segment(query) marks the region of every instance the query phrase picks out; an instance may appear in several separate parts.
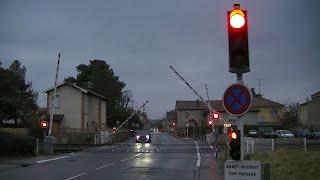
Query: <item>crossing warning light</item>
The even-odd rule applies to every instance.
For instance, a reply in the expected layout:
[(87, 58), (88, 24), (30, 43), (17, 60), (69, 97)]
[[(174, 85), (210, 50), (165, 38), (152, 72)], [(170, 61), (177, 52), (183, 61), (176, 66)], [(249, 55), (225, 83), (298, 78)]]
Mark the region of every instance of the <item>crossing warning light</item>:
[(248, 36), (248, 26), (247, 19), (248, 21), (247, 12), (248, 11), (240, 9), (240, 4), (234, 4), (234, 8), (231, 10), (227, 12), (228, 31), (229, 47), (229, 72), (234, 73), (245, 73), (250, 71), (249, 63), (249, 59)]
[(219, 120), (220, 114), (218, 112), (214, 112), (213, 115), (213, 119), (217, 120), (218, 118)]
[(240, 135), (240, 131), (238, 130), (234, 130), (230, 132), (229, 136), (230, 140), (229, 145), (229, 153), (232, 159), (235, 160), (240, 160), (241, 152), (241, 146)]
[(45, 129), (46, 128), (48, 127), (48, 122), (44, 120), (41, 120), (40, 124), (41, 128)]

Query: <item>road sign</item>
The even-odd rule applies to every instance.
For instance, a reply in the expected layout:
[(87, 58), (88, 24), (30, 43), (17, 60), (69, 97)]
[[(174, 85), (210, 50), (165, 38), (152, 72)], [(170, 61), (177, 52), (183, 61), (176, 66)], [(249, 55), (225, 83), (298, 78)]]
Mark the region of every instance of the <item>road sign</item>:
[(252, 94), (250, 90), (244, 85), (237, 83), (229, 86), (225, 91), (223, 98), (223, 105), (226, 111), (227, 112), (232, 115), (235, 116), (241, 116), (245, 114), (250, 108), (252, 103)]
[(265, 175), (262, 170), (263, 169), (262, 164), (258, 161), (231, 161), (229, 160), (225, 162), (224, 169), (225, 179), (228, 180), (240, 179), (251, 180), (261, 180)]
[(44, 128), (48, 128), (48, 122), (44, 120), (43, 119), (40, 123), (41, 128), (46, 129)]

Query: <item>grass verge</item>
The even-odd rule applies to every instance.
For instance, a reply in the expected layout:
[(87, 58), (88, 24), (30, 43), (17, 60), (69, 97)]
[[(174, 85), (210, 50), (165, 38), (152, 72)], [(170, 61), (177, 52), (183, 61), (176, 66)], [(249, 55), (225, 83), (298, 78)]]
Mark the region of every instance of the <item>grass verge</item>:
[(257, 153), (250, 156), (250, 160), (257, 160), (262, 162), (271, 164), (271, 179), (276, 180), (307, 180), (316, 179), (320, 177), (320, 151), (312, 151), (305, 153), (301, 150), (283, 149), (276, 150), (278, 151), (267, 153)]

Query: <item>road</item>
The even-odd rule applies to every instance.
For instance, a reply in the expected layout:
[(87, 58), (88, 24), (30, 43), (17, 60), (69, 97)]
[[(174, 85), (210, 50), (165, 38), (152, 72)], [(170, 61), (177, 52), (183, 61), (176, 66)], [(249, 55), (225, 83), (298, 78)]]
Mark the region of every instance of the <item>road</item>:
[(0, 171), (0, 179), (8, 179), (13, 180), (17, 179), (30, 180), (40, 179), (45, 180), (68, 180), (72, 179), (105, 180), (105, 179), (116, 180), (175, 180), (179, 179), (184, 180), (192, 180), (219, 179), (216, 175), (216, 162), (213, 157), (213, 150), (207, 144), (195, 141), (191, 139), (177, 138), (165, 133), (151, 133), (152, 142), (144, 144), (135, 143), (133, 138), (123, 143), (110, 146), (106, 146), (91, 148), (81, 152), (46, 160), (39, 161), (35, 164), (27, 167), (22, 167)]

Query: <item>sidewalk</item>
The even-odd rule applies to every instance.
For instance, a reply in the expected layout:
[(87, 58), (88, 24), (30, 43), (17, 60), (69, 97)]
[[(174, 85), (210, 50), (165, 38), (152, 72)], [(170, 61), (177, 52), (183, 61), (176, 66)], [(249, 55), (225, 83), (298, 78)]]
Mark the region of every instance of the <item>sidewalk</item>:
[(57, 155), (45, 155), (26, 157), (16, 157), (12, 156), (6, 157), (1, 157), (0, 160), (0, 171), (1, 171), (13, 168), (30, 166), (31, 165), (36, 164), (36, 162), (41, 160), (48, 159), (61, 156), (61, 154)]

